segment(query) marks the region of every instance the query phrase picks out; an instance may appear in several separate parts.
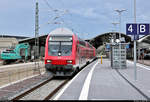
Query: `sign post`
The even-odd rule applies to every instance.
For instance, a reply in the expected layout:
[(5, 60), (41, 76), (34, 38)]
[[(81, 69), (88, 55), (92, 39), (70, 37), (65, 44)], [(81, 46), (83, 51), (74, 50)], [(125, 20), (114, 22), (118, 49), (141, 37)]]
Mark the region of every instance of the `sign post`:
[(137, 78), (137, 74), (136, 61), (136, 41), (139, 37), (137, 33), (137, 24), (135, 23), (131, 24), (126, 24), (126, 34), (129, 35), (133, 35), (134, 37), (134, 69), (135, 81)]
[(134, 66), (135, 80), (137, 79), (137, 75), (136, 60), (136, 40), (140, 39), (139, 38), (139, 35), (146, 35), (150, 34), (150, 24), (145, 24), (143, 23), (139, 24), (133, 23), (130, 23), (126, 24), (126, 33), (127, 35), (131, 35), (134, 36)]

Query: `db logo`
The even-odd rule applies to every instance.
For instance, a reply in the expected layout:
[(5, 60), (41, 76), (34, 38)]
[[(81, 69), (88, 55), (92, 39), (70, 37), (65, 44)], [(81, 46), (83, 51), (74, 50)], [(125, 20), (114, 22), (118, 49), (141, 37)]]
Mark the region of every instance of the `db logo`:
[(61, 57), (58, 57), (58, 59), (61, 59)]

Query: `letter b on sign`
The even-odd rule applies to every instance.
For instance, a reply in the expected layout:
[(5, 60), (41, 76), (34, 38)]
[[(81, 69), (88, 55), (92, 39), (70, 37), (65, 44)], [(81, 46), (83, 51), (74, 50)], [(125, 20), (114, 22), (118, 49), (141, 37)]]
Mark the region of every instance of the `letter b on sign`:
[(139, 31), (139, 35), (148, 35), (149, 33), (149, 24), (140, 24), (138, 25)]

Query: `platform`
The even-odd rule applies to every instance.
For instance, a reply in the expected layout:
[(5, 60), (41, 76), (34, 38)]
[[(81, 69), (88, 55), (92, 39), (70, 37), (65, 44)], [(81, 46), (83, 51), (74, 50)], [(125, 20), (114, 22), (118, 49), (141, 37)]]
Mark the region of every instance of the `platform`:
[[(108, 59), (104, 59), (102, 65), (99, 58), (98, 60), (97, 60), (90, 64), (80, 72), (79, 71), (78, 75), (73, 78), (54, 98), (54, 100), (100, 100), (147, 100), (147, 97), (145, 97), (139, 93), (139, 89), (138, 91), (124, 79), (120, 76), (116, 69), (112, 69), (110, 66), (110, 62)], [(149, 67), (138, 64), (137, 65), (137, 74), (138, 76), (136, 82), (134, 79), (134, 71), (133, 62), (129, 61), (127, 61), (127, 68), (125, 69), (118, 69), (119, 72), (130, 82), (142, 91), (144, 95), (150, 97), (150, 73), (150, 69)]]

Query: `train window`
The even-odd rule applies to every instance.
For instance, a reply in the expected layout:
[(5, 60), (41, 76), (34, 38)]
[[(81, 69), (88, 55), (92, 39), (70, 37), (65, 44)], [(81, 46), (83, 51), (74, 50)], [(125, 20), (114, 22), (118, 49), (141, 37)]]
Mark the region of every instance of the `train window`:
[(49, 41), (72, 41), (72, 36), (50, 36)]
[(59, 49), (60, 45), (60, 42), (49, 42), (49, 44), (48, 51), (50, 55), (57, 56), (58, 54)]
[(86, 46), (86, 43), (85, 42), (80, 40), (79, 43), (80, 45), (85, 46)]
[(80, 38), (79, 39), (79, 44), (83, 46), (87, 46), (86, 45), (85, 41)]
[(62, 56), (67, 56), (71, 55), (72, 49), (72, 42), (61, 42), (61, 48)]
[(79, 54), (79, 45), (77, 45), (77, 51)]
[(89, 46), (90, 48), (94, 48), (93, 47), (90, 43)]
[(48, 50), (50, 55), (53, 56), (58, 56), (58, 53), (62, 54), (60, 55), (63, 56), (67, 56), (71, 55), (72, 49), (72, 42), (70, 41), (64, 41), (66, 42), (62, 41), (49, 41), (49, 45)]

